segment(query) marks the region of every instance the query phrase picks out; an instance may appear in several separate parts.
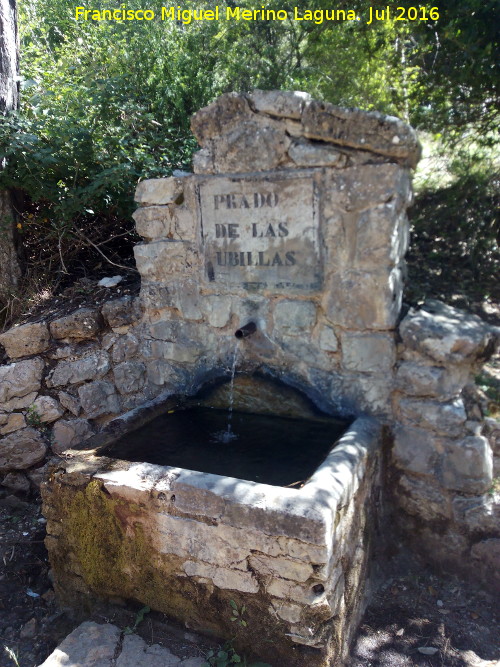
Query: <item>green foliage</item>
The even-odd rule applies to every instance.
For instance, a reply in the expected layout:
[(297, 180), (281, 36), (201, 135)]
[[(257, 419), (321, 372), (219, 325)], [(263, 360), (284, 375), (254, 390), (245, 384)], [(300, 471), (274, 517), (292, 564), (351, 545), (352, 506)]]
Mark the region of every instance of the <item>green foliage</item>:
[(44, 430), (48, 427), (42, 422), (41, 417), (34, 405), (28, 407), (26, 417), (26, 422), (29, 426), (34, 428), (38, 430)]
[(144, 606), (137, 612), (136, 616), (135, 621), (132, 627), (128, 626), (123, 630), (123, 634), (133, 634), (137, 629), (140, 623), (144, 620), (144, 616), (152, 611), (149, 606)]
[(243, 617), (246, 612), (246, 607), (244, 604), (240, 609), (234, 600), (230, 600), (231, 610), (231, 622), (237, 622), (242, 627), (247, 627), (247, 621)]
[(258, 662), (248, 662), (246, 658), (239, 655), (232, 646), (232, 642), (229, 641), (217, 649), (208, 651), (205, 657), (207, 659), (202, 667), (228, 667), (232, 665), (238, 665), (241, 667), (272, 667), (268, 663)]

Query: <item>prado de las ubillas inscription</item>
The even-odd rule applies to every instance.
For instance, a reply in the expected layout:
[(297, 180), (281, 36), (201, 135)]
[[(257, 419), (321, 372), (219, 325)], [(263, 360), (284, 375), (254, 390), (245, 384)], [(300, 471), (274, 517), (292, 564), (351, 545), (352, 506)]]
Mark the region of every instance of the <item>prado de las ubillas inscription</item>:
[(229, 284), (238, 284), (248, 290), (266, 288), (308, 291), (321, 288), (321, 266), (317, 209), (314, 180), (310, 177), (294, 178), (275, 177), (268, 180), (235, 178), (209, 180), (198, 185), (197, 190), (200, 212), (200, 224), (204, 249), (206, 276), (209, 281), (218, 281)]

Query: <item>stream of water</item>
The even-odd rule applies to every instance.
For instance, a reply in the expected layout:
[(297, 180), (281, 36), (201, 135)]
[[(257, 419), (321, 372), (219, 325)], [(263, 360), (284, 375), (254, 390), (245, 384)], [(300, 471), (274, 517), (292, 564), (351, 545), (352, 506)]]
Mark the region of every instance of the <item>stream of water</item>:
[(238, 438), (237, 434), (232, 431), (232, 422), (234, 398), (234, 380), (235, 376), (237, 359), (239, 345), (239, 341), (237, 338), (233, 353), (233, 359), (231, 369), (230, 390), (229, 394), (228, 417), (227, 429), (213, 434), (213, 441), (227, 443)]

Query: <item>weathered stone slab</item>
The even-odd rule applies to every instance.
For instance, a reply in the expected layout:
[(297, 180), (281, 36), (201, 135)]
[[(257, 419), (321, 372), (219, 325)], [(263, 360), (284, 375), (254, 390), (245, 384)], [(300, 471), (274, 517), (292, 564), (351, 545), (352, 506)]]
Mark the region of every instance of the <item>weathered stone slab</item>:
[(47, 447), (42, 437), (39, 432), (32, 428), (25, 428), (9, 435), (0, 440), (0, 472), (15, 470), (24, 470), (42, 461), (46, 455)]
[(1, 404), (9, 401), (14, 398), (23, 397), (32, 392), (39, 391), (41, 384), (41, 380), (44, 367), (43, 359), (38, 358), (12, 363), (8, 365), (0, 367), (0, 404), (0, 408), (6, 411), (17, 408)]
[(288, 151), (288, 155), (293, 161), (297, 167), (331, 167), (342, 168), (346, 166), (348, 162), (348, 156), (331, 145), (315, 144), (302, 140), (292, 142), (292, 144)]
[(53, 337), (57, 339), (73, 338), (80, 339), (87, 339), (95, 337), (102, 327), (102, 319), (98, 310), (87, 308), (83, 308), (61, 318), (56, 319), (50, 323), (50, 331)]
[(103, 315), (109, 326), (115, 329), (135, 323), (140, 318), (140, 310), (138, 300), (134, 297), (128, 295), (117, 299), (106, 302), (101, 309)]
[(493, 476), (493, 467), (492, 452), (487, 439), (481, 436), (469, 436), (451, 444), (447, 449), (447, 454), (443, 462), (443, 482), (445, 487), (459, 492), (473, 494), (483, 494), (491, 488)]
[(183, 192), (184, 184), (184, 179), (171, 177), (169, 178), (160, 178), (144, 180), (140, 182), (136, 189), (135, 196), (135, 201), (144, 205), (166, 205), (180, 200)]
[(58, 455), (67, 449), (75, 447), (82, 441), (93, 435), (92, 427), (87, 419), (75, 419), (73, 420), (60, 420), (54, 425), (53, 434), (52, 450)]
[(134, 252), (137, 268), (143, 278), (148, 280), (160, 282), (169, 280), (173, 278), (191, 275), (198, 264), (198, 254), (192, 245), (186, 242), (165, 240), (145, 244), (134, 245)]
[(397, 118), (383, 115), (377, 112), (369, 112), (356, 109), (345, 109), (329, 103), (310, 100), (305, 106), (301, 116), (303, 132), (306, 137), (363, 150), (367, 150), (400, 160), (410, 166), (415, 167), (420, 157), (420, 147), (416, 133), (412, 128)]
[(443, 403), (430, 400), (422, 400), (410, 398), (405, 398), (400, 400), (399, 405), (401, 413), (406, 420), (420, 426), (423, 426), (443, 435), (453, 437), (457, 437), (462, 434), (464, 425), (466, 420), (466, 416), (462, 399), (457, 399)]
[(411, 309), (401, 323), (399, 330), (404, 343), (409, 349), (417, 351), (440, 363), (472, 363), (479, 358), (486, 359), (493, 353), (495, 344), (499, 337), (499, 331), (490, 326), (478, 317), (434, 300), (430, 300), (418, 311)]
[(12, 359), (25, 356), (37, 354), (46, 350), (49, 346), (50, 334), (45, 322), (27, 324), (15, 327), (7, 331), (0, 335), (0, 345), (3, 345), (8, 356)]
[(211, 104), (196, 112), (191, 119), (191, 130), (201, 146), (205, 146), (210, 140), (229, 132), (240, 124), (243, 119), (248, 119), (252, 118), (253, 114), (245, 97), (236, 93), (226, 93), (219, 97)]
[(49, 423), (54, 421), (61, 417), (64, 411), (61, 408), (57, 400), (49, 396), (40, 396), (33, 402), (33, 407), (42, 422)]
[(121, 394), (127, 394), (136, 391), (138, 391), (144, 386), (146, 377), (146, 370), (145, 365), (141, 362), (128, 361), (120, 364), (115, 367), (113, 372), (114, 380), (116, 387)]
[(2, 481), (2, 485), (10, 490), (14, 493), (27, 493), (30, 489), (30, 483), (24, 473), (18, 472), (11, 472), (6, 475)]
[(69, 361), (65, 360), (59, 362), (52, 373), (47, 380), (47, 387), (56, 387), (71, 384), (78, 384), (85, 381), (103, 377), (107, 373), (110, 368), (109, 355), (104, 351), (99, 350), (79, 359)]
[(120, 403), (113, 384), (112, 383), (99, 380), (82, 385), (79, 389), (78, 393), (81, 405), (88, 418), (95, 418), (107, 414), (117, 414), (120, 410)]
[(347, 270), (330, 277), (331, 291), (325, 295), (327, 319), (332, 323), (348, 328), (361, 330), (366, 329), (390, 329), (395, 326), (401, 305), (402, 295), (402, 278), (400, 270), (396, 268), (389, 273)]
[(309, 292), (321, 288), (322, 272), (320, 253), (319, 226), (314, 180), (308, 176), (288, 178), (275, 176), (267, 179), (237, 178), (221, 177), (199, 181), (198, 186), (205, 261), (206, 280), (217, 284), (239, 286), (249, 289), (256, 288), (271, 288), (275, 290)]
[(457, 395), (462, 389), (466, 383), (469, 376), (469, 368), (462, 366), (453, 366), (446, 368), (434, 366), (427, 366), (420, 363), (409, 361), (403, 361), (399, 366), (396, 375), (396, 384), (398, 388), (408, 395), (417, 396), (430, 396), (450, 398)]
[(395, 429), (394, 436), (394, 441), (393, 456), (397, 465), (412, 472), (422, 474), (430, 474), (435, 470), (443, 452), (443, 447), (441, 441), (437, 438), (435, 434), (420, 428), (405, 426), (399, 426)]
[(342, 362), (345, 369), (349, 371), (378, 373), (385, 372), (390, 373), (396, 361), (394, 337), (390, 334), (382, 333), (362, 333), (346, 332), (341, 336), (342, 356)]
[(299, 336), (310, 331), (315, 324), (316, 316), (316, 308), (314, 304), (309, 301), (300, 301), (286, 299), (277, 303), (274, 312), (274, 321), (275, 333), (279, 335), (285, 334)]
[(0, 429), (0, 435), (5, 435), (16, 431), (26, 426), (26, 423), (24, 415), (20, 413), (12, 413), (8, 415), (5, 423)]
[(120, 653), (116, 661), (115, 667), (177, 667), (181, 664), (179, 658), (166, 648), (156, 644), (149, 646), (145, 643), (143, 639), (137, 635), (132, 634), (124, 636)]
[(265, 113), (274, 116), (295, 119), (300, 119), (305, 103), (312, 98), (308, 93), (300, 91), (291, 91), (263, 90), (255, 89), (247, 96), (251, 106), (261, 113)]
[(51, 655), (39, 667), (77, 667), (111, 667), (117, 650), (121, 632), (117, 627), (111, 624), (100, 625), (92, 622), (84, 622), (64, 639)]

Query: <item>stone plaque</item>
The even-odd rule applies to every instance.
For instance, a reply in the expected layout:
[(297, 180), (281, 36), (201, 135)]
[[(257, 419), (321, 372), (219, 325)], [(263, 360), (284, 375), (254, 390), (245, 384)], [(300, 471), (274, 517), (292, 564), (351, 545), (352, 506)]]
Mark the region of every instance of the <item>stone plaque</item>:
[(267, 289), (311, 291), (321, 288), (322, 269), (321, 265), (317, 208), (314, 181), (307, 177), (260, 179), (218, 177), (201, 182), (198, 186), (202, 236), (204, 247), (206, 276), (210, 280), (232, 285), (237, 284), (246, 289)]

